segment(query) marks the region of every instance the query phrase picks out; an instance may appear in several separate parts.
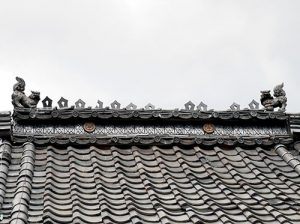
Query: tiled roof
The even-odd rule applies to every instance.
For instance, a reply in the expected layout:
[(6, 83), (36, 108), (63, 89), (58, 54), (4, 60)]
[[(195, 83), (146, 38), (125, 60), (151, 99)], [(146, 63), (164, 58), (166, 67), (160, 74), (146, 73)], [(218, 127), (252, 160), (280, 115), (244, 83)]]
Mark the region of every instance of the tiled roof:
[[(96, 108), (85, 107), (86, 103), (80, 99), (75, 102), (75, 106), (69, 106), (68, 100), (62, 97), (58, 102), (58, 107), (52, 107), (52, 100), (48, 97), (42, 100), (43, 108), (37, 108), (40, 97), (40, 92), (33, 92), (29, 97), (25, 95), (25, 81), (17, 76), (17, 82), (13, 88), (12, 101), (14, 108), (13, 115), (9, 112), (0, 112), (0, 223), (8, 224), (37, 223), (85, 223), (108, 224), (112, 223), (133, 224), (151, 223), (156, 224), (191, 223), (300, 223), (300, 114), (285, 114), (287, 98), (282, 84), (274, 87), (274, 97), (267, 91), (262, 91), (260, 100), (264, 108), (259, 109), (259, 103), (254, 100), (243, 110), (238, 103), (233, 103), (229, 110), (223, 111), (208, 110), (207, 105), (201, 102), (198, 106), (190, 101), (184, 104), (184, 109), (165, 110), (156, 108), (151, 103), (140, 109), (132, 103), (124, 108), (116, 100), (108, 107), (103, 107), (103, 102), (99, 101)], [(278, 112), (273, 110), (279, 106)]]
[(11, 124), (11, 113), (8, 111), (1, 111), (0, 114), (0, 138), (4, 137), (10, 134)]
[(283, 146), (261, 148), (252, 146), (247, 148), (235, 147), (167, 146), (163, 147), (153, 146), (136, 146), (132, 145), (125, 148), (120, 148), (113, 146), (101, 146), (79, 147), (68, 146), (58, 148), (50, 145), (38, 147), (29, 142), (21, 146), (12, 146), (7, 143), (3, 143), (0, 148), (1, 159), (0, 180), (0, 213), (3, 217), (2, 223), (137, 223), (262, 223), (300, 223), (300, 199), (299, 152), (288, 150)]

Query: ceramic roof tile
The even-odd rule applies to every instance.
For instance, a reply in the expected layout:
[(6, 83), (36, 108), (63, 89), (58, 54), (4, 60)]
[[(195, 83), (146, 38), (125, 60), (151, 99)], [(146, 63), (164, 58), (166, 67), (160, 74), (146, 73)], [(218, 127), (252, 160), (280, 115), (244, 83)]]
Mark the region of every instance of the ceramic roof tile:
[(293, 166), (298, 162), (292, 153), (281, 149), (280, 153), (274, 149), (228, 147), (224, 150), (221, 146), (203, 148), (197, 147), (141, 147), (133, 146), (128, 148), (108, 147), (57, 147), (51, 146), (34, 148), (32, 144), (27, 144), (21, 147), (1, 145), (11, 150), (11, 161), (1, 168), (0, 183), (5, 192), (1, 191), (3, 196), (3, 205), (0, 212), (4, 216), (3, 223), (15, 222), (44, 223), (197, 223), (237, 223), (242, 221), (246, 223), (300, 223), (300, 178)]
[(11, 152), (12, 148), (10, 144), (9, 143), (5, 143), (0, 146), (0, 158), (2, 158), (1, 160), (0, 179), (0, 210), (3, 204), (4, 200), (7, 188), (6, 186), (8, 177), (9, 166), (11, 162)]

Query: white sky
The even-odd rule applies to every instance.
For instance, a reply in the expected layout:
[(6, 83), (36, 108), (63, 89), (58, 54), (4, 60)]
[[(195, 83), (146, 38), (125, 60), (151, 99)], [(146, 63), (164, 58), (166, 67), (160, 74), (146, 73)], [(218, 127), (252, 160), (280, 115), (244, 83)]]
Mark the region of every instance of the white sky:
[(243, 109), (254, 99), (259, 101), (261, 90), (270, 89), (284, 81), (288, 99), (287, 111), (292, 112), (299, 112), (300, 57), (300, 0), (293, 0), (194, 0), (153, 0), (87, 1), (81, 0), (17, 1), (0, 1), (0, 76), (1, 80), (0, 97), (0, 110), (11, 110), (11, 94), (16, 75), (23, 77), (27, 83), (26, 93), (35, 90), (40, 91), (42, 100), (47, 95), (56, 102), (62, 96), (69, 99), (71, 105), (80, 98), (87, 102), (87, 106), (95, 106), (98, 99), (104, 101), (104, 106), (109, 106), (116, 98), (125, 108), (131, 101), (141, 108), (150, 102), (160, 108), (183, 108), (184, 103), (190, 100), (197, 104), (202, 101), (209, 105), (209, 109), (227, 110), (233, 101), (239, 103)]

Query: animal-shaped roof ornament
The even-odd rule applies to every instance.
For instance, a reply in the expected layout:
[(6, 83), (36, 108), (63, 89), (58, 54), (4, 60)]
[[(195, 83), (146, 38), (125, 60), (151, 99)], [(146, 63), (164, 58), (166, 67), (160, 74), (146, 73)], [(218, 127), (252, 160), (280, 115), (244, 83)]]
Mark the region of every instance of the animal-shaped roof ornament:
[(32, 91), (31, 90), (31, 95), (28, 97), (24, 94), (26, 82), (22, 78), (18, 77), (16, 77), (17, 83), (13, 85), (12, 103), (15, 109), (16, 108), (36, 108), (38, 103), (40, 99), (40, 92)]
[(278, 107), (279, 108), (278, 111), (280, 111), (284, 112), (286, 109), (287, 103), (287, 99), (285, 91), (283, 90), (284, 84), (285, 83), (282, 83), (274, 87), (273, 92), (273, 96), (271, 95), (270, 90), (261, 91), (261, 102), (262, 104), (265, 108), (265, 110), (270, 111), (274, 111), (274, 109)]

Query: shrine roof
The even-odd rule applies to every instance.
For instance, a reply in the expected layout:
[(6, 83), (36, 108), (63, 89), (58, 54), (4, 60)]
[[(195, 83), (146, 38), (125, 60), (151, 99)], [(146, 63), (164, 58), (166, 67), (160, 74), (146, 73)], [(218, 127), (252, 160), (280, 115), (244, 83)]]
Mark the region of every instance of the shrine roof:
[(166, 110), (157, 108), (151, 103), (140, 109), (132, 103), (122, 109), (120, 102), (115, 101), (108, 107), (104, 107), (100, 100), (95, 108), (85, 107), (85, 102), (81, 100), (76, 101), (74, 106), (69, 106), (69, 101), (62, 97), (58, 102), (58, 107), (52, 105), (52, 101), (48, 96), (42, 100), (43, 108), (39, 108), (40, 92), (34, 92), (29, 96), (24, 95), (25, 83), (23, 79), (17, 78), (12, 97), (14, 108), (13, 113), (0, 111), (0, 222), (5, 224), (38, 223), (164, 223), (300, 223), (300, 115), (285, 113), (287, 99), (282, 84), (275, 87), (273, 96), (267, 91), (262, 91), (260, 100), (263, 108), (254, 100), (249, 104), (249, 108), (242, 109), (237, 103), (233, 103), (228, 110), (220, 111), (210, 110), (202, 101), (198, 106), (190, 101), (185, 104), (183, 109)]

